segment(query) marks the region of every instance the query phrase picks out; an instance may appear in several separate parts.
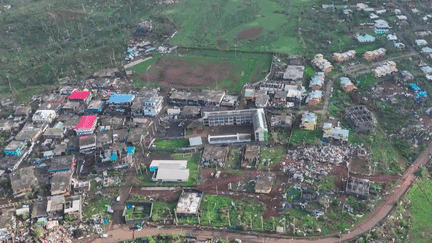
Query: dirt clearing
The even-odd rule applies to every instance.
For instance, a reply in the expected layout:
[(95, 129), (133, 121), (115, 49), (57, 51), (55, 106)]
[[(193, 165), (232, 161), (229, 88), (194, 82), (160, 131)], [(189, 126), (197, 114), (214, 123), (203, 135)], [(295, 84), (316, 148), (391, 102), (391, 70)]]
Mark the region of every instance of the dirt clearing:
[(257, 27), (255, 28), (247, 29), (243, 30), (239, 33), (237, 34), (236, 39), (239, 40), (252, 39), (258, 37), (261, 32), (262, 32), (263, 28), (261, 27)]
[[(240, 80), (242, 72), (236, 71), (236, 64), (221, 60), (212, 60), (205, 58), (181, 57), (161, 57), (154, 65), (153, 64), (148, 72), (148, 79), (163, 86), (169, 86), (181, 88), (215, 87), (230, 86)], [(147, 74), (141, 74), (140, 77), (143, 80), (147, 80)]]

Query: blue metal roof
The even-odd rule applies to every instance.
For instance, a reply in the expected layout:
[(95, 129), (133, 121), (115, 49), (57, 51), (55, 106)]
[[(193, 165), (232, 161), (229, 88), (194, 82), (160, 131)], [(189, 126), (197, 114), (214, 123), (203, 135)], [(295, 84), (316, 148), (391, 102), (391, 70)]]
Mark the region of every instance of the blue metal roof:
[(110, 103), (125, 103), (132, 102), (134, 100), (135, 96), (136, 95), (128, 94), (111, 94), (108, 101)]

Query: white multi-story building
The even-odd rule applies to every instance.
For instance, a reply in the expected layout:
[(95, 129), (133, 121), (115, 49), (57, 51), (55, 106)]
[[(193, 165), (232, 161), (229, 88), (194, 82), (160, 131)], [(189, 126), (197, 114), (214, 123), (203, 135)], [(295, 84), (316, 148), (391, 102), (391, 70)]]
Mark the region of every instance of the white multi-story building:
[(143, 100), (143, 108), (144, 116), (157, 116), (162, 109), (163, 105), (163, 97), (161, 96), (153, 96), (149, 97), (145, 97)]

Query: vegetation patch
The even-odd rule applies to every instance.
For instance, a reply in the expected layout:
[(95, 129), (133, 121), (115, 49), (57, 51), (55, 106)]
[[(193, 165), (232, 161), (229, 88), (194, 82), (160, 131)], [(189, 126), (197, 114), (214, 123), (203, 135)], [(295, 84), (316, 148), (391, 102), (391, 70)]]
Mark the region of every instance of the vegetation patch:
[(189, 147), (189, 141), (186, 139), (175, 139), (173, 140), (158, 140), (154, 141), (154, 145), (158, 148), (178, 148)]
[(294, 129), (292, 132), (290, 141), (290, 145), (296, 146), (301, 145), (307, 145), (305, 144), (315, 145), (320, 144), (323, 135), (323, 131), (319, 129), (320, 130), (314, 130), (310, 131), (306, 130), (302, 130)]

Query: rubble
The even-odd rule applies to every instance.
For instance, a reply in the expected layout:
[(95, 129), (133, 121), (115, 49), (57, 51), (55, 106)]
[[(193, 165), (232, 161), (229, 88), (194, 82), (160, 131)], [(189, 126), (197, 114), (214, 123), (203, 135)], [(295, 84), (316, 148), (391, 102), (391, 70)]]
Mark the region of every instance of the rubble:
[(337, 165), (347, 161), (353, 157), (365, 157), (369, 154), (366, 149), (363, 145), (355, 145), (357, 146), (349, 145), (336, 146), (334, 145), (326, 145), (328, 146), (306, 147), (299, 147), (295, 149), (288, 151), (287, 157), (294, 160), (302, 160), (319, 162), (324, 163), (329, 163)]

